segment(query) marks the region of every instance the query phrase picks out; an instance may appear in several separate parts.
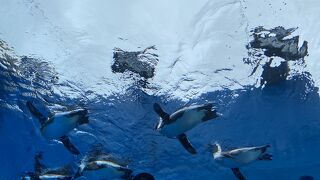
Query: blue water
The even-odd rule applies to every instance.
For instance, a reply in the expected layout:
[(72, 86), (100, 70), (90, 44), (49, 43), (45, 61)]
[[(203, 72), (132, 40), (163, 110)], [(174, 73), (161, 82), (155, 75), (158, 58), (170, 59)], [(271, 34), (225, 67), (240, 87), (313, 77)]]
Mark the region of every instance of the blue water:
[[(267, 144), (271, 145), (271, 152), (274, 157), (273, 161), (267, 162), (258, 162), (241, 169), (248, 179), (298, 179), (303, 175), (310, 175), (316, 179), (320, 177), (320, 158), (319, 154), (320, 146), (320, 110), (318, 88), (313, 85), (312, 75), (306, 72), (296, 74), (287, 80), (276, 85), (267, 87), (246, 86), (235, 90), (225, 89), (206, 93), (188, 103), (162, 95), (162, 96), (149, 95), (139, 85), (133, 85), (125, 90), (124, 94), (116, 94), (106, 97), (96, 94), (92, 91), (81, 91), (74, 82), (58, 83), (59, 76), (52, 65), (44, 60), (32, 58), (12, 59), (8, 57), (0, 59), (0, 140), (1, 146), (0, 150), (1, 158), (0, 179), (18, 179), (24, 172), (33, 171), (33, 159), (36, 152), (43, 151), (43, 163), (48, 167), (57, 167), (69, 164), (76, 168), (82, 157), (96, 144), (102, 144), (105, 150), (129, 162), (129, 166), (135, 173), (144, 172), (152, 173), (158, 179), (235, 179), (230, 170), (219, 166), (214, 163), (211, 153), (207, 150), (206, 145), (210, 143), (218, 142), (226, 149)], [(181, 107), (195, 103), (213, 102), (222, 116), (211, 121), (206, 122), (188, 132), (188, 137), (198, 151), (198, 155), (190, 155), (182, 147), (177, 140), (164, 137), (154, 130), (159, 117), (153, 112), (152, 104), (159, 101), (167, 112), (171, 113)], [(42, 112), (51, 112), (84, 107), (89, 109), (90, 123), (79, 128), (70, 133), (71, 141), (81, 150), (81, 155), (77, 156), (71, 155), (61, 143), (46, 140), (42, 138), (39, 129), (40, 125), (38, 121), (31, 116), (25, 105), (26, 100), (33, 100), (42, 106)], [(64, 89), (57, 94), (57, 89)], [(79, 96), (69, 96), (75, 93)]]

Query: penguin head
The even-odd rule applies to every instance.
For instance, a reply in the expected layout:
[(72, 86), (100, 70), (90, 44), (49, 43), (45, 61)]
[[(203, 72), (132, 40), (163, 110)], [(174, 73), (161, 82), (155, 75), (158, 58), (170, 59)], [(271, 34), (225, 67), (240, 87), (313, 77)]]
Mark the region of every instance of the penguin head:
[(141, 174), (137, 174), (133, 179), (134, 180), (155, 180), (155, 178), (153, 177), (154, 176), (148, 173), (139, 173)]
[(85, 124), (89, 122), (88, 111), (87, 109), (78, 109), (74, 110), (68, 113), (68, 118), (73, 118), (77, 119), (78, 124), (80, 125)]

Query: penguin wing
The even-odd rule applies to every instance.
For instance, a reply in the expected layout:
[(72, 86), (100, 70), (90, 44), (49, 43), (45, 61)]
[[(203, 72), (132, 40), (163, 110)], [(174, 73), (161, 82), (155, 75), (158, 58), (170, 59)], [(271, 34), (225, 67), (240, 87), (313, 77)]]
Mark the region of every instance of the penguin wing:
[(187, 151), (192, 154), (196, 154), (197, 153), (195, 149), (190, 142), (185, 134), (184, 133), (177, 136), (177, 137), (180, 142)]
[(246, 180), (246, 179), (242, 173), (241, 172), (239, 168), (231, 168), (232, 171), (235, 176), (240, 180)]
[(66, 136), (62, 136), (60, 139), (60, 140), (63, 144), (72, 154), (79, 155), (80, 153), (78, 149), (71, 143), (70, 139)]

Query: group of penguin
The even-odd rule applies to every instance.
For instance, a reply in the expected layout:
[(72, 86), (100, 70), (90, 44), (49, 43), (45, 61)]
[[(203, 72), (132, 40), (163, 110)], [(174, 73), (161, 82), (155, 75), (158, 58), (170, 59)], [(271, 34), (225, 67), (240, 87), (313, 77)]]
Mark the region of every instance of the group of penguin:
[[(58, 168), (46, 168), (40, 161), (42, 157), (42, 153), (37, 153), (35, 156), (34, 172), (27, 172), (20, 178), (26, 180), (66, 180), (77, 179), (83, 177), (90, 180), (105, 180), (114, 179), (137, 180), (154, 180), (154, 177), (148, 173), (141, 173), (133, 176), (133, 171), (129, 169), (125, 163), (121, 163), (113, 156), (100, 150), (98, 151), (95, 149), (84, 157), (80, 164), (76, 173), (73, 173), (72, 168), (69, 166)], [(70, 111), (52, 114), (48, 117), (42, 114), (34, 105), (31, 101), (27, 101), (26, 105), (30, 112), (34, 116), (39, 120), (41, 133), (43, 137), (49, 140), (56, 140), (61, 141), (68, 151), (75, 155), (79, 155), (80, 151), (73, 145), (67, 135), (71, 131), (81, 125), (89, 123), (88, 109), (78, 109)]]
[[(163, 110), (159, 104), (155, 103), (154, 106), (154, 111), (160, 116), (160, 120), (157, 126), (157, 130), (162, 134), (170, 138), (176, 137), (187, 151), (192, 154), (196, 154), (196, 151), (188, 139), (185, 133), (199, 124), (213, 119), (218, 117), (218, 115), (212, 104), (196, 105), (186, 107), (176, 111), (170, 115)], [(272, 155), (267, 153), (267, 149), (271, 145), (267, 145), (255, 147), (248, 147), (240, 148), (228, 151), (222, 151), (221, 147), (218, 143), (211, 145), (213, 157), (216, 162), (221, 165), (225, 167), (230, 168), (235, 176), (240, 180), (244, 180), (246, 179), (241, 172), (239, 168), (255, 161), (266, 160), (272, 160)]]
[[(126, 164), (121, 164), (110, 155), (101, 151), (94, 151), (94, 153), (88, 153), (83, 159), (78, 167), (77, 172), (73, 173), (66, 167), (55, 169), (46, 169), (40, 162), (41, 154), (35, 155), (35, 163), (34, 172), (29, 172), (23, 175), (21, 179), (29, 179), (33, 180), (46, 179), (77, 179), (83, 177), (87, 179), (111, 180), (115, 179), (136, 180), (154, 180), (154, 177), (148, 173), (141, 173), (134, 176), (133, 171), (128, 168)], [(217, 118), (218, 115), (212, 103), (200, 105), (192, 105), (178, 110), (170, 115), (164, 111), (158, 103), (154, 103), (153, 108), (160, 118), (158, 125), (156, 126), (156, 130), (169, 138), (176, 138), (189, 153), (196, 154), (196, 150), (189, 141), (185, 133), (201, 123)], [(32, 115), (38, 119), (41, 125), (40, 131), (43, 137), (49, 140), (56, 140), (61, 141), (66, 148), (73, 154), (78, 155), (80, 154), (79, 150), (73, 145), (67, 135), (71, 131), (81, 125), (89, 123), (88, 109), (78, 109), (71, 111), (53, 114), (48, 117), (44, 116), (34, 105), (31, 101), (27, 101), (26, 105)], [(225, 167), (230, 168), (237, 179), (242, 180), (246, 179), (239, 168), (255, 161), (268, 160), (272, 160), (272, 155), (268, 154), (267, 149), (271, 146), (267, 145), (255, 147), (248, 147), (240, 148), (228, 151), (223, 151), (218, 143), (211, 146), (214, 160), (219, 164)]]

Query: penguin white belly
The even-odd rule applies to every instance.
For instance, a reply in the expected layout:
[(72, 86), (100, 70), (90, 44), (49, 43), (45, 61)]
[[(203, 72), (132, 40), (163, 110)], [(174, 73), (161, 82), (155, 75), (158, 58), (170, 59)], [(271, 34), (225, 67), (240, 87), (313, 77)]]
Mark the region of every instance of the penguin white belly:
[(216, 162), (223, 166), (230, 168), (241, 167), (253, 162), (257, 160), (260, 154), (259, 151), (248, 151), (237, 155), (231, 158), (225, 157), (221, 157), (215, 158)]
[(42, 131), (43, 136), (49, 139), (57, 139), (67, 134), (72, 130), (77, 127), (77, 123), (76, 120), (62, 116), (63, 117), (58, 117), (54, 119), (51, 123), (42, 128), (41, 133)]
[(248, 152), (244, 152), (240, 154), (237, 156), (236, 156), (235, 160), (241, 163), (246, 164), (250, 163), (258, 159), (261, 153), (259, 152), (261, 151), (246, 151)]
[(205, 113), (201, 111), (191, 110), (186, 110), (188, 111), (184, 112), (183, 116), (178, 118), (176, 121), (169, 124), (165, 124), (160, 130), (160, 132), (170, 138), (175, 137), (193, 128), (202, 122), (202, 119), (205, 115)]
[(125, 173), (114, 168), (101, 168), (103, 169), (96, 170), (84, 171), (82, 175), (88, 179), (93, 180), (107, 180), (112, 179), (119, 180), (123, 179), (121, 178), (124, 174)]
[(62, 175), (41, 175), (40, 174), (39, 179), (44, 180), (54, 180), (68, 178), (66, 176)]

